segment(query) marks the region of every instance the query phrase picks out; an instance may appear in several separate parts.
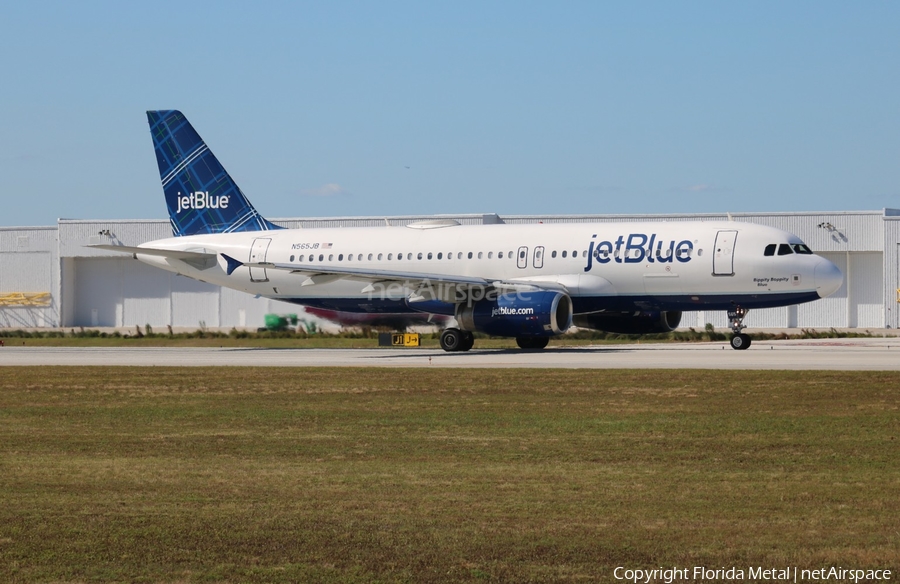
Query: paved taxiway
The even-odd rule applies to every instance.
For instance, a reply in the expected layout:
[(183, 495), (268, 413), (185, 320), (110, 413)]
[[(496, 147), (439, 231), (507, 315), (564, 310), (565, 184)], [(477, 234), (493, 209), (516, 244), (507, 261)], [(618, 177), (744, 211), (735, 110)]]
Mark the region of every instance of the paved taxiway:
[(281, 349), (235, 348), (79, 348), (10, 346), (0, 347), (0, 366), (22, 365), (33, 366), (65, 365), (140, 366), (262, 366), (267, 367), (306, 366), (403, 367), (570, 368), (639, 368), (670, 369), (681, 368), (742, 370), (881, 370), (900, 371), (900, 338), (795, 340), (791, 341), (758, 341), (745, 351), (734, 351), (726, 343), (642, 344), (587, 346), (533, 351), (505, 350), (473, 350), (467, 353), (446, 353), (438, 349)]

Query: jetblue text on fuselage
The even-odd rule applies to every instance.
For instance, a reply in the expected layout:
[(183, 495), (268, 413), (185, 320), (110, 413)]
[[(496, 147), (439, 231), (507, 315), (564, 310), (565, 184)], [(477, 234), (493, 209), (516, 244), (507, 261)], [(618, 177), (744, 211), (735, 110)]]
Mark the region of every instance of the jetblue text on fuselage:
[(177, 209), (176, 213), (180, 213), (182, 210), (223, 209), (227, 209), (229, 202), (230, 195), (222, 195), (210, 196), (209, 192), (201, 191), (197, 191), (183, 197), (179, 191), (177, 198)]
[(640, 263), (646, 261), (650, 263), (671, 263), (676, 260), (683, 263), (690, 262), (694, 245), (690, 240), (682, 240), (678, 242), (671, 240), (667, 241), (658, 237), (655, 233), (649, 235), (640, 233), (633, 233), (626, 235), (620, 235), (613, 241), (595, 241), (597, 235), (593, 236), (589, 246), (586, 265), (584, 271), (590, 271), (594, 260), (601, 264), (605, 264), (611, 261), (618, 263)]

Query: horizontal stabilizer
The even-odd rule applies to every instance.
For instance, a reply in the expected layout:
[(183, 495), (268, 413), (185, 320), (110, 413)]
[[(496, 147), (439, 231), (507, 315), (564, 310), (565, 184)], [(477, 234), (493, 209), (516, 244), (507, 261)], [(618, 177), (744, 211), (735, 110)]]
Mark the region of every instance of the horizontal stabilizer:
[(103, 244), (87, 245), (86, 247), (133, 254), (151, 255), (183, 260), (199, 260), (215, 258), (216, 254), (214, 253), (174, 250), (154, 248)]

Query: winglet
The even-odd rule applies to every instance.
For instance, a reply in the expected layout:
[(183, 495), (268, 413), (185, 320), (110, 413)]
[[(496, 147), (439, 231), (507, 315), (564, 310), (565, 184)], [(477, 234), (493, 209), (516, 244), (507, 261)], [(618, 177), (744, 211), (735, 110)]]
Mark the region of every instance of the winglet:
[(222, 253), (221, 255), (225, 260), (227, 264), (226, 272), (229, 276), (238, 268), (244, 265), (244, 263), (231, 257), (226, 254)]

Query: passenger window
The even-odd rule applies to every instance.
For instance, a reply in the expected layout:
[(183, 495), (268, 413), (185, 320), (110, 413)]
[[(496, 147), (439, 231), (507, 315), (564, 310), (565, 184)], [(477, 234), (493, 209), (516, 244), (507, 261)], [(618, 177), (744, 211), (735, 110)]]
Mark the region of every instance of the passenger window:
[(483, 258), (483, 252), (478, 252), (477, 257), (479, 260)]
[[(369, 261), (372, 261), (373, 257), (373, 254), (371, 253), (369, 253), (367, 257), (368, 262)], [(379, 255), (379, 261), (381, 258), (379, 253)]]
[(420, 251), (417, 255), (417, 259), (420, 260), (424, 259), (423, 258), (423, 255)]
[(779, 256), (788, 255), (793, 253), (793, 249), (792, 251), (790, 244), (786, 244), (782, 243), (784, 244), (779, 244), (778, 253)]
[[(362, 262), (363, 254), (358, 254), (357, 260)], [(369, 254), (369, 259), (371, 259), (371, 254)]]
[(392, 260), (392, 255), (390, 252), (387, 256), (387, 260), (389, 261)]
[[(412, 253), (408, 253), (407, 256), (407, 260), (412, 260)], [(420, 255), (420, 260), (421, 258), (421, 253)]]
[(765, 247), (764, 254), (764, 256), (774, 256), (777, 246), (777, 244), (770, 244)]
[(563, 250), (561, 256), (562, 254), (562, 258), (566, 258), (567, 256), (567, 250)]
[(492, 259), (493, 255), (493, 252), (488, 252), (488, 259)]
[(504, 254), (502, 251), (498, 253), (498, 259), (503, 259), (504, 255)]
[(323, 260), (324, 262), (324, 254), (320, 254), (319, 257), (318, 261), (322, 262)]
[(806, 245), (802, 244), (792, 244), (792, 247), (795, 253), (799, 254), (808, 255), (812, 255), (813, 253)]
[(348, 262), (353, 260), (353, 256), (352, 254), (348, 254), (347, 259)]
[(473, 252), (468, 252), (468, 256), (467, 254), (468, 259), (472, 259), (473, 257)]
[(557, 256), (557, 251), (553, 250), (551, 254), (551, 258), (556, 258)]
[(457, 259), (462, 259), (463, 255), (463, 252), (458, 252)]
[(429, 252), (427, 255), (427, 259), (430, 260), (434, 257), (433, 256), (432, 252)]
[(382, 260), (383, 256), (382, 252), (381, 254), (380, 252), (377, 257), (377, 260), (380, 261)]
[[(439, 252), (437, 255), (437, 259), (440, 260), (441, 260), (443, 256), (442, 252)], [(430, 260), (430, 257), (429, 258)]]
[(292, 262), (294, 261), (295, 257), (294, 255), (291, 255), (289, 261)]
[(334, 257), (334, 254), (329, 254), (328, 260), (331, 261), (333, 261)]

